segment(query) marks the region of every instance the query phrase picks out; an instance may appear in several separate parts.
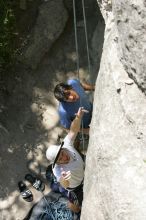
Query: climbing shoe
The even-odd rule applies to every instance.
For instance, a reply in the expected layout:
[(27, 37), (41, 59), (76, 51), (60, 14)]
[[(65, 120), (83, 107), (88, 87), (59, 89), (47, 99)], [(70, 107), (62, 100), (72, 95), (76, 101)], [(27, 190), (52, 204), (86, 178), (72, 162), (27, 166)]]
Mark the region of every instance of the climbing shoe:
[(33, 201), (33, 197), (32, 192), (31, 192), (23, 181), (19, 181), (18, 183), (18, 187), (21, 195), (24, 200), (28, 202), (32, 202)]
[(34, 188), (39, 191), (44, 191), (45, 187), (45, 185), (40, 179), (36, 177), (31, 174), (26, 174), (25, 177), (26, 180), (31, 183)]

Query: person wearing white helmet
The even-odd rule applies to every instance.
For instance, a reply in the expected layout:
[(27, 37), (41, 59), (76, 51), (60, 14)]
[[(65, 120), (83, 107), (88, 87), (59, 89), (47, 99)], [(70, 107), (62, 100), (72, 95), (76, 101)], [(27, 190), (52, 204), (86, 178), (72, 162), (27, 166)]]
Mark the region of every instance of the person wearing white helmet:
[(67, 135), (60, 146), (56, 145), (52, 145), (48, 148), (46, 152), (46, 156), (50, 163), (52, 163), (53, 174), (54, 174), (57, 180), (60, 184), (61, 186), (67, 190), (68, 190), (69, 200), (68, 206), (71, 210), (75, 212), (79, 212), (81, 209), (82, 202), (83, 198), (83, 190), (84, 168), (84, 162), (81, 156), (78, 152), (74, 147), (74, 141), (80, 129), (81, 120), (84, 113), (84, 112), (88, 113), (89, 112), (82, 107), (80, 107), (78, 111), (74, 120), (72, 121), (69, 133)]

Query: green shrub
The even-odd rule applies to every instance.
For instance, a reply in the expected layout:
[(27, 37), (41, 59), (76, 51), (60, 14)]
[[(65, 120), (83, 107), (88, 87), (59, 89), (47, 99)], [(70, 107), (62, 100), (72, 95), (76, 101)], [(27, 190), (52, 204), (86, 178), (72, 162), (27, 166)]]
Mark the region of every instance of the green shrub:
[(14, 12), (12, 8), (12, 1), (4, 0), (0, 0), (0, 38), (0, 65), (3, 69), (14, 61), (15, 47), (15, 32), (16, 28), (15, 26), (16, 22), (15, 21), (15, 17)]

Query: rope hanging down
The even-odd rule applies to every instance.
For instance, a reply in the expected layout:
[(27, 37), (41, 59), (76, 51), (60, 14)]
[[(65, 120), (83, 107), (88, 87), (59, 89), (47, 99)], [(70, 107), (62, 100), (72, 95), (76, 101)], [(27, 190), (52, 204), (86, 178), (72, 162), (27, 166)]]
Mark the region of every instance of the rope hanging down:
[[(73, 7), (74, 23), (75, 39), (75, 44), (76, 50), (77, 62), (76, 60), (77, 66), (77, 70), (78, 78), (80, 81), (79, 66), (80, 68), (79, 61), (79, 52), (78, 45), (77, 30), (77, 26), (76, 11), (76, 7), (75, 0), (73, 0)], [(91, 73), (91, 67), (90, 62), (89, 51), (88, 40), (87, 27), (86, 22), (85, 7), (84, 0), (82, 0), (82, 5), (83, 13), (84, 23), (85, 35), (86, 43), (86, 47), (88, 62), (88, 69), (90, 75)], [(81, 132), (83, 143), (83, 152), (85, 149), (85, 142), (84, 138), (83, 125), (83, 119), (81, 125), (81, 131), (83, 132)], [(80, 106), (82, 106), (81, 99), (80, 100)]]
[[(73, 7), (74, 23), (75, 39), (76, 52), (77, 58), (77, 68), (78, 78), (80, 78), (79, 73), (79, 52), (78, 45), (77, 30), (77, 26), (76, 11), (76, 7), (75, 0), (73, 0)], [(91, 67), (90, 60), (89, 51), (88, 38), (87, 27), (86, 18), (85, 9), (85, 5), (84, 0), (82, 0), (83, 17), (84, 21), (84, 28), (85, 32), (86, 46), (87, 55), (88, 63), (88, 71), (90, 75), (91, 73)]]
[(91, 73), (91, 67), (89, 53), (88, 37), (87, 30), (86, 16), (85, 11), (85, 7), (84, 0), (82, 0), (83, 13), (84, 23), (85, 34), (86, 42), (87, 57), (88, 59), (88, 71), (90, 75)]
[(78, 46), (77, 31), (77, 26), (76, 13), (76, 9), (75, 0), (73, 0), (73, 8), (74, 20), (74, 24), (75, 38), (75, 45), (76, 49), (77, 63), (77, 70), (78, 78), (80, 78), (79, 73), (79, 53)]

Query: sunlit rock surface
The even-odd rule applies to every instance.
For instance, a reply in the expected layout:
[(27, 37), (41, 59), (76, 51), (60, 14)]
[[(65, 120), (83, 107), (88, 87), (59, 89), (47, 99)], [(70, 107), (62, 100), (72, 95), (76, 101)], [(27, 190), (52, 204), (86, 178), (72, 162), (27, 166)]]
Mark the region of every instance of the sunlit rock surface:
[[(141, 19), (141, 13), (145, 14), (145, 5), (140, 1), (136, 1), (136, 8), (132, 7), (132, 1), (115, 1), (113, 3), (113, 13), (109, 3), (111, 1), (99, 1), (100, 7), (106, 22), (105, 38), (101, 63), (96, 85), (94, 100), (94, 107), (90, 133), (90, 140), (87, 154), (84, 191), (84, 198), (81, 219), (84, 220), (90, 219), (95, 220), (146, 220), (146, 99), (144, 94), (146, 81), (144, 73), (145, 65), (143, 52), (145, 47), (144, 30), (141, 26), (145, 21)], [(132, 25), (131, 28), (127, 22), (123, 22), (127, 17)], [(137, 42), (130, 38), (126, 37), (132, 34)], [(121, 24), (116, 21), (119, 15), (121, 19)], [(139, 30), (139, 37), (135, 37), (138, 33), (135, 29)], [(125, 44), (130, 45), (127, 49)], [(131, 44), (131, 39), (135, 43)], [(142, 49), (140, 50), (140, 44)], [(121, 55), (123, 58), (121, 61)]]
[(117, 27), (118, 33), (118, 39), (119, 43), (118, 44), (120, 53), (121, 61), (123, 64), (126, 71), (131, 78), (133, 78), (136, 83), (140, 89), (146, 93), (146, 64), (145, 60), (146, 54), (146, 2), (142, 0), (138, 1), (132, 1), (124, 0), (126, 1), (120, 0), (121, 1), (114, 0), (113, 3), (113, 11), (115, 23)]

